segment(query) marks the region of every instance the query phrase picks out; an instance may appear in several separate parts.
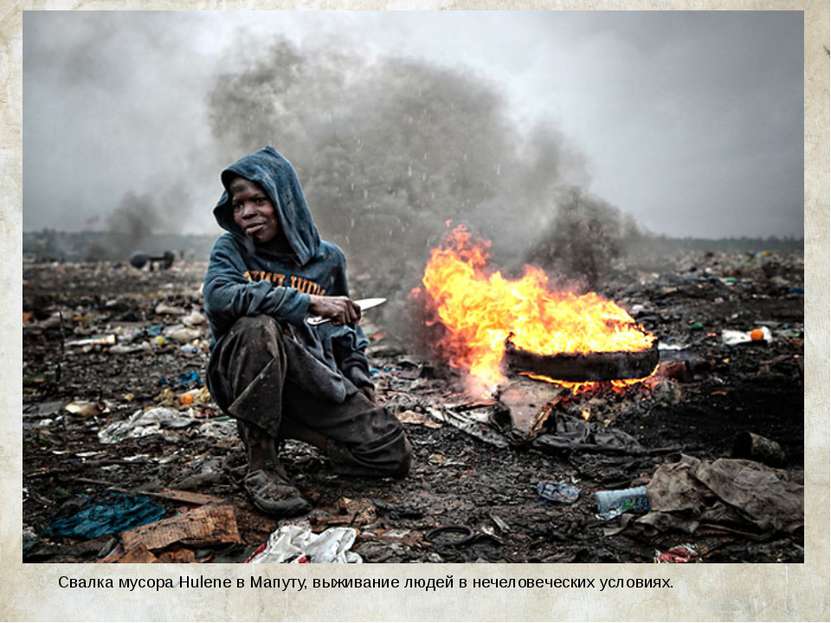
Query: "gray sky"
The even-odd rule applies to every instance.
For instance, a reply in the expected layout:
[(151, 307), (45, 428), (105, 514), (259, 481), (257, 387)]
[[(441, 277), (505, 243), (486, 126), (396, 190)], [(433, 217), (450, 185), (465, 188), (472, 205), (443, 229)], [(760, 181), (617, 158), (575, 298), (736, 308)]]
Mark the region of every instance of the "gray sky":
[(127, 193), (167, 192), (178, 183), (188, 186), (177, 208), (177, 225), (184, 232), (216, 232), (208, 211), (218, 196), (218, 171), (241, 154), (223, 153), (208, 127), (207, 94), (221, 74), (233, 68), (233, 59), (262, 52), (272, 37), (287, 37), (303, 49), (333, 43), (350, 45), (372, 58), (403, 56), (472, 73), (502, 92), (519, 126), (554, 125), (586, 163), (586, 189), (625, 211), (655, 233), (711, 237), (734, 236), (803, 235), (803, 21), (802, 12), (712, 12), (600, 13), (530, 12), (394, 13), (336, 12), (154, 13), (26, 12), (24, 20), (24, 230), (105, 228), (107, 216)]

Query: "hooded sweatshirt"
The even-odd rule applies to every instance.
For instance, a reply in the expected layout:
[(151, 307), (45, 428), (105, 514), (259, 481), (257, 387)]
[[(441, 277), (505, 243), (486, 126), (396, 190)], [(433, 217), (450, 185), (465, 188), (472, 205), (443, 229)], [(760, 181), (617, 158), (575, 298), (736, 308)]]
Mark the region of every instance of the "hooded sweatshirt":
[[(204, 299), (214, 344), (227, 332), (237, 319), (244, 316), (267, 315), (279, 320), (288, 339), (292, 340), (290, 353), (302, 353), (299, 357), (289, 357), (289, 375), (308, 390), (320, 393), (337, 402), (342, 402), (351, 391), (344, 377), (357, 387), (372, 386), (365, 350), (368, 342), (359, 326), (328, 323), (313, 327), (304, 322), (309, 312), (310, 295), (349, 296), (346, 274), (346, 258), (339, 247), (320, 238), (293, 166), (274, 147), (268, 146), (235, 162), (222, 172), (221, 180), (225, 190), (213, 211), (216, 221), (226, 232), (219, 237), (213, 246), (203, 288)], [(258, 184), (266, 194), (274, 207), (279, 225), (287, 242), (287, 248), (278, 249), (255, 244), (234, 221), (228, 184), (238, 176)]]

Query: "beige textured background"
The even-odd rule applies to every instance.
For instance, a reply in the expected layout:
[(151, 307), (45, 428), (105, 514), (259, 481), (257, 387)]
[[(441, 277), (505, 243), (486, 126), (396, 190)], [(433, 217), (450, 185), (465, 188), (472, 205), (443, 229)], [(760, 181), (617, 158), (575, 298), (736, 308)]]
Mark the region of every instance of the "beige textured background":
[[(829, 620), (829, 55), (829, 8), (827, 0), (731, 0), (647, 1), (507, 0), (486, 2), (429, 0), (421, 3), (404, 0), (350, 2), (343, 0), (303, 2), (154, 0), (88, 1), (37, 0), (0, 3), (0, 122), (0, 247), (4, 256), (0, 268), (0, 442), (0, 499), (6, 500), (0, 518), (0, 620), (506, 620)], [(419, 590), (282, 592), (267, 589), (186, 591), (60, 590), (56, 581), (62, 575), (84, 578), (119, 577), (173, 577), (175, 582), (180, 574), (249, 578), (253, 568), (245, 565), (25, 565), (21, 563), (21, 307), (21, 226), (22, 11), (48, 9), (113, 10), (126, 8), (163, 10), (266, 9), (602, 9), (685, 9), (805, 10), (805, 221), (806, 289), (805, 350), (806, 496), (805, 564), (798, 565), (476, 565), (272, 566), (256, 568), (256, 572), (273, 577), (363, 577), (564, 577), (671, 577), (674, 590), (480, 590), (424, 592)]]

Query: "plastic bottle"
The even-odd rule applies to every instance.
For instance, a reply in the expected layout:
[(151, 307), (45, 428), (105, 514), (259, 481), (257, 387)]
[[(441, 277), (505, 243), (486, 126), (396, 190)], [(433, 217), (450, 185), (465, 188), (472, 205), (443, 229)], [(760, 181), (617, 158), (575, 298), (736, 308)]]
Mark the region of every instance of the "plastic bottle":
[(598, 514), (605, 517), (612, 518), (625, 512), (648, 512), (650, 509), (646, 486), (641, 486), (620, 490), (598, 491), (594, 495), (597, 504)]

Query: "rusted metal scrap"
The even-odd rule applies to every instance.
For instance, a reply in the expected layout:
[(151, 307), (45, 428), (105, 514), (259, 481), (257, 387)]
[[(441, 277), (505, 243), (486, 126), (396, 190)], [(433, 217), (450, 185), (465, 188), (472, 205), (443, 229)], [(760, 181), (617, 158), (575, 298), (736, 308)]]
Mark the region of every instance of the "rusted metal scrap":
[(559, 380), (577, 382), (640, 378), (650, 375), (659, 362), (659, 352), (656, 344), (650, 349), (642, 351), (625, 351), (582, 353), (561, 353), (546, 355), (540, 355), (519, 349), (510, 340), (506, 340), (505, 362), (511, 371), (537, 374)]

